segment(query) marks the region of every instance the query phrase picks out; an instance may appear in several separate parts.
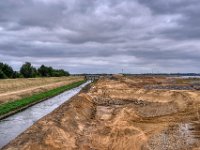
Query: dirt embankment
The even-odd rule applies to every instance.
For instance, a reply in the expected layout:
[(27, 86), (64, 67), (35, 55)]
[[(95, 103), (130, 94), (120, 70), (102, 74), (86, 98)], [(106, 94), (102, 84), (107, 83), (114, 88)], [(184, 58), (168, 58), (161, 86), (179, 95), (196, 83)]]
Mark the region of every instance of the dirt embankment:
[(20, 79), (10, 79), (0, 80), (0, 104), (10, 101), (12, 101), (26, 97), (38, 93), (44, 92), (55, 88), (69, 84), (75, 82), (77, 82), (84, 79), (83, 77), (50, 77), (48, 78), (38, 78)]
[(185, 86), (185, 84), (176, 83), (175, 79), (169, 79), (162, 77), (139, 77), (131, 78), (116, 76), (110, 79), (105, 78), (100, 80), (84, 90), (78, 95), (74, 97), (68, 102), (64, 104), (50, 114), (40, 120), (5, 147), (2, 149), (29, 150), (41, 150), (46, 149), (50, 150), (59, 149), (80, 149), (84, 150), (93, 149), (111, 149), (120, 150), (124, 149), (131, 150), (194, 150), (200, 149), (200, 114), (200, 92), (197, 90), (183, 90), (146, 88), (147, 85), (166, 86)]

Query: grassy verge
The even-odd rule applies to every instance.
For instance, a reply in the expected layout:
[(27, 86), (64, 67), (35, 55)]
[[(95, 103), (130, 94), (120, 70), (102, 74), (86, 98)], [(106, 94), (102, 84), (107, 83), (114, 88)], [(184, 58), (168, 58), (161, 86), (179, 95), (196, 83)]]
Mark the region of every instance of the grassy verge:
[(11, 112), (16, 110), (20, 110), (20, 108), (26, 107), (26, 106), (31, 104), (34, 103), (41, 102), (39, 101), (45, 100), (49, 98), (57, 95), (63, 92), (79, 86), (85, 82), (87, 81), (83, 80), (81, 81), (80, 81), (67, 85), (50, 90), (46, 92), (41, 93), (32, 95), (33, 96), (28, 97), (18, 100), (11, 102), (10, 102), (0, 105), (0, 117), (5, 115)]

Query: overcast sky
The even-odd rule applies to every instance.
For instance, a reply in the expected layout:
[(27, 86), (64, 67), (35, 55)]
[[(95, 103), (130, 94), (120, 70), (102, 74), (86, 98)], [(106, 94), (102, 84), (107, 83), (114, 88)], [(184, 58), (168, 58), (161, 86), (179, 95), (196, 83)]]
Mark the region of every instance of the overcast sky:
[(0, 61), (10, 64), (17, 70), (27, 60), (37, 67), (42, 64), (50, 65), (56, 68), (63, 68), (73, 73), (120, 73), (123, 68), (125, 73), (143, 73), (152, 72), (156, 73), (167, 72), (200, 72), (200, 0), (0, 0)]

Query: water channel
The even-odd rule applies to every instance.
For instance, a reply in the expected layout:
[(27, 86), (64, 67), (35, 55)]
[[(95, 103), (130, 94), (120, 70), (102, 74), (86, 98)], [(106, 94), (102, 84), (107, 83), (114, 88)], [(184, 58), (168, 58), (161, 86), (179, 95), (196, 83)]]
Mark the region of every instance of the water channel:
[(49, 99), (34, 105), (26, 109), (25, 110), (15, 114), (2, 120), (0, 120), (0, 148), (1, 148), (7, 144), (25, 130), (32, 125), (38, 120), (44, 116), (51, 112), (62, 104), (68, 100), (73, 96), (77, 94), (83, 87), (90, 83), (91, 82), (87, 82), (78, 87), (65, 92)]

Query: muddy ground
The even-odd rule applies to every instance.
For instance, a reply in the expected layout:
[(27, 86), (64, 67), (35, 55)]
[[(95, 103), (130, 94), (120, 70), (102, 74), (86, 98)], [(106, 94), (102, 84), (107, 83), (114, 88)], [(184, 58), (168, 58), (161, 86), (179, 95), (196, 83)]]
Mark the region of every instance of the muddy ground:
[(2, 149), (7, 150), (41, 150), (46, 149), (50, 150), (59, 149), (104, 150), (110, 149), (121, 150), (196, 150), (200, 149), (200, 91), (196, 88), (191, 88), (199, 85), (200, 79), (177, 79), (161, 77), (130, 77), (114, 76), (111, 78), (103, 78), (83, 89), (81, 93), (77, 95), (54, 111), (40, 120), (10, 143)]

